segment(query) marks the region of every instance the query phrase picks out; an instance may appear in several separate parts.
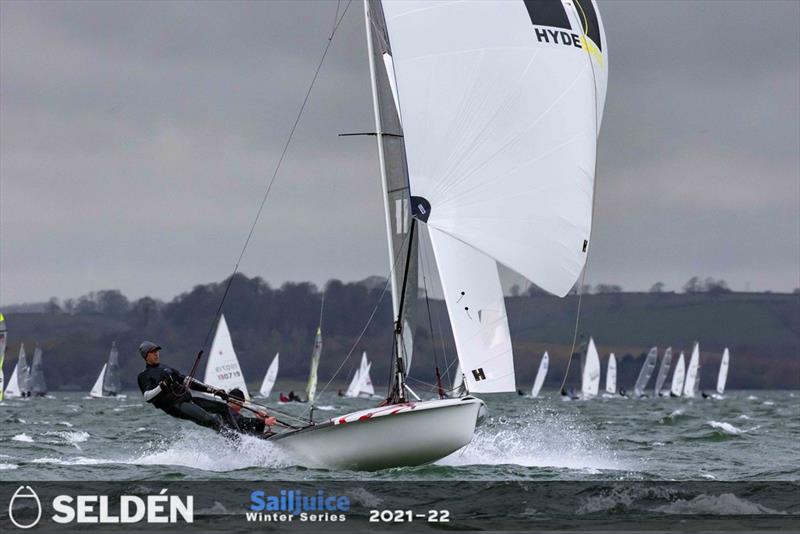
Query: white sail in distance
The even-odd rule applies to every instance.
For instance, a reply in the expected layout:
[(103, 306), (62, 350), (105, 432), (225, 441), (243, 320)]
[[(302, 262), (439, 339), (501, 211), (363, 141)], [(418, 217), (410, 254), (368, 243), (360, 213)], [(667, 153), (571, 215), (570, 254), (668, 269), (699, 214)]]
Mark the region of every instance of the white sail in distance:
[(662, 393), (662, 388), (667, 378), (671, 366), (672, 350), (669, 346), (665, 351), (656, 379), (654, 393), (656, 397), (660, 396)]
[(322, 340), (321, 327), (318, 327), (316, 334), (314, 346), (312, 354), (309, 376), (306, 391), (308, 402), (313, 404), (315, 399), (318, 377), (318, 368), (322, 350)]
[(691, 398), (695, 397), (698, 392), (697, 386), (699, 379), (699, 344), (695, 343), (690, 359), (687, 370), (683, 391), (683, 396)]
[(362, 355), (362, 361), (366, 362), (363, 372), (361, 374), (359, 386), (359, 395), (366, 397), (372, 397), (375, 393), (373, 384), (370, 376), (371, 364), (367, 358), (366, 351)]
[(90, 397), (95, 398), (103, 398), (103, 385), (107, 367), (107, 363), (104, 363), (100, 373), (93, 386), (89, 393)]
[(549, 356), (548, 352), (545, 352), (541, 359), (540, 363), (535, 379), (531, 392), (531, 397), (537, 397), (542, 387), (546, 377), (548, 371), (549, 365)]
[(677, 363), (675, 367), (670, 390), (670, 394), (676, 397), (680, 397), (682, 394), (685, 377), (685, 360), (684, 353), (681, 352)]
[(224, 315), (221, 314), (206, 364), (203, 382), (218, 388), (228, 391), (237, 388), (242, 391), (246, 400), (250, 398), (240, 365), (232, 344), (231, 336)]
[(721, 395), (724, 393), (728, 374), (730, 357), (729, 350), (727, 347), (724, 350), (720, 365), (716, 389), (717, 394)]
[(655, 368), (657, 361), (657, 347), (652, 347), (649, 352), (641, 369), (634, 387), (634, 392), (636, 397), (640, 397), (644, 395), (644, 392)]
[(33, 359), (30, 370), (30, 392), (38, 396), (44, 396), (48, 390), (44, 373), (43, 358), (43, 350), (37, 345), (35, 348)]
[(582, 398), (587, 399), (595, 396), (599, 393), (600, 375), (600, 363), (599, 356), (593, 338), (590, 337), (582, 373), (582, 389), (581, 387)]
[(616, 360), (614, 353), (610, 353), (607, 365), (606, 384), (605, 391), (612, 395), (616, 394), (617, 371)]
[(118, 351), (115, 340), (112, 344), (109, 355), (102, 387), (103, 394), (110, 396), (115, 396), (121, 393), (122, 389), (120, 374), (120, 368)]
[(268, 397), (271, 393), (276, 381), (279, 367), (279, 353), (276, 353), (263, 379), (259, 392), (260, 396), (264, 397)]
[[(593, 1), (575, 0), (567, 5), (556, 2), (429, 1), (422, 10), (416, 1), (386, 2), (383, 6), (389, 36), (406, 149), (413, 214), (432, 228), (480, 251), (516, 271), (547, 291), (563, 296), (572, 288), (585, 264), (591, 234), (596, 148), (607, 84), (608, 58), (603, 25)], [(569, 42), (560, 42), (559, 35), (566, 36)]]
[(346, 397), (356, 397), (359, 395), (362, 378), (363, 373), (367, 371), (368, 363), (366, 352), (362, 352), (362, 357), (358, 368), (355, 372), (345, 394)]

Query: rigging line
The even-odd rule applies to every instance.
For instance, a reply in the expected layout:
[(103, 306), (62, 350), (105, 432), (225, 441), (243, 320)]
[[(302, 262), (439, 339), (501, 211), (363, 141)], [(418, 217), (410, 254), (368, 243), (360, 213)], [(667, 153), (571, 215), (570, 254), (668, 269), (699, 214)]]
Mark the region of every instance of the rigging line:
[(234, 277), (238, 272), (240, 263), (245, 253), (277, 176), (285, 157), (310, 96), (333, 40), (334, 35), (345, 16), (353, 0), (349, 0), (341, 16), (335, 24), (323, 52), (299, 110), (267, 187), (236, 263), (216, 311), (212, 322), (202, 344), (201, 349), (205, 347), (217, 321), (231, 286)]
[[(372, 322), (378, 310), (383, 299), (391, 284), (391, 275), (395, 270), (400, 257), (402, 257), (403, 249), (408, 238), (407, 234), (397, 253), (394, 261), (391, 267), (385, 284), (382, 290), (377, 302), (359, 335), (349, 351), (333, 374), (320, 391), (319, 396), (325, 392), (332, 382), (340, 372), (353, 353), (365, 334)], [(299, 416), (303, 419), (308, 410)]]
[[(578, 287), (578, 304), (573, 339), (566, 370), (562, 382), (560, 390), (563, 394), (565, 391), (565, 387), (569, 371), (575, 348), (579, 326), (583, 289), (589, 266), (590, 250), (587, 250), (586, 262), (580, 279), (580, 283)], [(594, 100), (595, 138), (599, 132), (597, 110), (597, 79), (591, 54), (587, 48), (586, 55), (592, 73), (592, 77), (594, 92)], [(597, 150), (595, 148), (595, 179), (593, 180), (592, 211), (590, 225), (590, 229), (593, 225), (595, 212), (594, 206), (596, 199)], [(588, 36), (586, 31), (584, 31), (584, 36), (588, 41)], [(588, 31), (588, 20), (586, 27)], [(579, 5), (583, 13), (583, 8)]]

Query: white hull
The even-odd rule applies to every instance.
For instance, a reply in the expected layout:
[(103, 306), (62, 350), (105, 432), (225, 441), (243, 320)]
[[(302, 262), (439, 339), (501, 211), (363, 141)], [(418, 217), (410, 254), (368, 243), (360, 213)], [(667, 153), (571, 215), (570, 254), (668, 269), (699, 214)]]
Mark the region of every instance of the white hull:
[[(379, 407), (340, 416), (315, 426), (278, 435), (271, 440), (300, 461), (310, 466), (338, 469), (374, 470), (402, 466), (413, 466), (427, 463), (443, 458), (471, 442), (480, 412), (486, 405), (479, 399), (468, 396), (463, 398), (425, 401)], [(414, 439), (401, 439), (403, 435)]]

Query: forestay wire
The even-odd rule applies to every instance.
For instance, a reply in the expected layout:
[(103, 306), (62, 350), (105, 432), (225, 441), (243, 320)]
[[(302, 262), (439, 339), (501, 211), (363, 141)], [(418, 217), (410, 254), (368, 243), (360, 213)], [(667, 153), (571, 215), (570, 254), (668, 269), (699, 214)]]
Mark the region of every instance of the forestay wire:
[(339, 17), (340, 0), (337, 4), (333, 27), (306, 93), (282, 150), (274, 171), (269, 181), (254, 219), (250, 227), (248, 234), (235, 265), (233, 271), (228, 279), (226, 286), (200, 349), (205, 348), (219, 318), (224, 303), (231, 287), (233, 280), (239, 269), (240, 264), (251, 239), (276, 179), (301, 118), (335, 35), (353, 0), (348, 1)]

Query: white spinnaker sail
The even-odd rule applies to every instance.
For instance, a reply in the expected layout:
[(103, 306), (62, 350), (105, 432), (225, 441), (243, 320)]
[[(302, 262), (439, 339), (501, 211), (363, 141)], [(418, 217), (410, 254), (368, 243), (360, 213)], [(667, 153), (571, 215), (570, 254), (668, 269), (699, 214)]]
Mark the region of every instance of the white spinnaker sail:
[(15, 365), (11, 375), (9, 379), (8, 384), (3, 395), (7, 398), (17, 398), (21, 397), (21, 391), (19, 385), (18, 373), (19, 365), (19, 361)]
[(728, 348), (725, 348), (723, 354), (721, 361), (720, 366), (717, 383), (716, 390), (719, 395), (722, 395), (724, 392), (728, 374), (730, 357)]
[(100, 373), (93, 386), (90, 392), (90, 397), (97, 398), (103, 398), (103, 385), (107, 367), (107, 363), (104, 363)]
[(540, 363), (531, 392), (531, 397), (537, 397), (542, 387), (548, 371), (549, 365), (549, 356), (548, 352), (545, 352), (541, 359)]
[(516, 391), (512, 348), (504, 300), (496, 263), (493, 259), (448, 235), (433, 228), (429, 228), (431, 241), (436, 259), (459, 359), (468, 389), (471, 393), (482, 392), (501, 392)]
[[(593, 1), (575, 0), (567, 5), (559, 2), (431, 1), (424, 4), (409, 1), (387, 2), (383, 5), (390, 40), (407, 157), (413, 213), (436, 232), (449, 235), (513, 269), (546, 290), (563, 297), (574, 284), (585, 264), (591, 230), (596, 148), (607, 83), (607, 50), (603, 26)], [(472, 369), (464, 366), (468, 381)]]
[(265, 397), (269, 396), (275, 384), (277, 377), (279, 366), (279, 353), (276, 353), (263, 379), (259, 392), (260, 396)]
[(668, 347), (665, 351), (657, 376), (655, 386), (654, 393), (656, 397), (661, 395), (663, 386), (665, 382), (669, 372), (671, 364), (672, 352), (671, 347)]
[(600, 377), (600, 363), (599, 356), (593, 338), (590, 338), (587, 350), (585, 362), (583, 367), (582, 378), (582, 395), (584, 399), (593, 397), (597, 395), (599, 391)]
[(673, 374), (670, 392), (672, 396), (680, 397), (682, 394), (685, 377), (685, 360), (684, 353), (681, 352)]
[(231, 336), (225, 318), (221, 315), (208, 357), (203, 381), (207, 384), (229, 391), (237, 387), (244, 393), (245, 399), (249, 400), (250, 398), (241, 368), (232, 344)]
[(699, 344), (695, 343), (687, 370), (684, 384), (683, 395), (691, 398), (696, 396), (697, 392), (697, 386), (699, 375)]
[(634, 387), (634, 393), (636, 397), (640, 397), (644, 395), (645, 390), (655, 368), (657, 361), (657, 347), (652, 347), (649, 352), (641, 369)]
[(616, 394), (617, 371), (616, 360), (614, 353), (611, 353), (608, 360), (606, 378), (606, 384), (605, 391), (610, 394)]
[(322, 340), (321, 329), (319, 326), (315, 338), (314, 350), (313, 348), (309, 376), (306, 390), (308, 402), (313, 404), (316, 394), (318, 375), (318, 368), (322, 350)]

